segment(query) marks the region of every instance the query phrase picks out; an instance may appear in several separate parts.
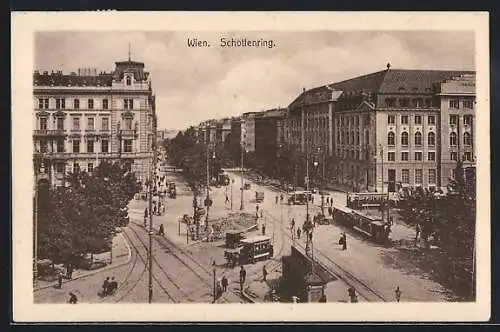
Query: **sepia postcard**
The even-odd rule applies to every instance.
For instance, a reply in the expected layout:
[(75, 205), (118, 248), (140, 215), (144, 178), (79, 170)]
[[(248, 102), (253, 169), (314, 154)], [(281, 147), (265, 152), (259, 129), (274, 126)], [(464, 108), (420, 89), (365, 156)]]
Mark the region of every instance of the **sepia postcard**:
[[(13, 318), (15, 322), (389, 322), (487, 321), (490, 317), (491, 297), (490, 253), (489, 62), (489, 16), (483, 12), (28, 12), (12, 13), (12, 55), (13, 199), (12, 242)], [(29, 209), (21, 197), (32, 197)]]

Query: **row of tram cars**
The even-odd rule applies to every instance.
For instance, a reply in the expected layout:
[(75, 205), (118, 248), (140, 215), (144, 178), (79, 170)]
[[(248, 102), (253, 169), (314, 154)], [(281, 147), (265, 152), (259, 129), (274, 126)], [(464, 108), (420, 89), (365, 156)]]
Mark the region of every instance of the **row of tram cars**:
[[(375, 208), (379, 209), (384, 203), (388, 195), (379, 193), (348, 193), (347, 202), (347, 207), (336, 204), (331, 205), (332, 215), (333, 221), (364, 234), (368, 236), (376, 242), (383, 244), (387, 244), (391, 230), (390, 223), (376, 217), (369, 216), (362, 212), (363, 209), (371, 209)], [(311, 198), (311, 193), (307, 191), (295, 191), (289, 197), (288, 204), (293, 205), (305, 205)], [(314, 222), (320, 224), (329, 224), (331, 219), (320, 214), (313, 217)], [(328, 209), (328, 204), (325, 209)]]
[(345, 226), (353, 229), (370, 237), (376, 242), (382, 244), (386, 244), (389, 242), (391, 229), (391, 222), (382, 219), (370, 216), (364, 213), (363, 210), (371, 209), (375, 209), (379, 210), (388, 205), (391, 200), (387, 194), (377, 193), (348, 193), (347, 198), (347, 207), (333, 205), (332, 213), (335, 221)]

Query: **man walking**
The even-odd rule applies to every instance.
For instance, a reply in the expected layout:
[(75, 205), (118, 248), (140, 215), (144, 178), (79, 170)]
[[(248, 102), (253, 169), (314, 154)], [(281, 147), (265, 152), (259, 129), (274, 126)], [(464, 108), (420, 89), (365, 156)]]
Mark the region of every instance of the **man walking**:
[(402, 293), (398, 285), (395, 291), (396, 301), (399, 302), (400, 302), (401, 295)]
[(229, 199), (227, 193), (225, 197), (225, 202), (226, 204), (229, 203)]
[(415, 241), (418, 241), (420, 233), (421, 233), (421, 229), (420, 224), (417, 224), (416, 227), (416, 232)]
[(224, 274), (221, 281), (222, 289), (222, 291), (225, 292), (227, 291), (228, 281), (228, 280)]
[(243, 286), (245, 282), (246, 278), (246, 271), (243, 265), (242, 264), (240, 271), (240, 291), (243, 292)]
[(299, 226), (297, 229), (297, 238), (300, 239), (301, 233), (301, 229)]
[(265, 266), (263, 266), (263, 271), (262, 269), (263, 277), (263, 282), (266, 282), (267, 280), (267, 274), (268, 274), (267, 270)]
[(291, 228), (292, 240), (294, 240), (295, 234), (295, 222), (294, 218), (292, 218), (291, 223)]

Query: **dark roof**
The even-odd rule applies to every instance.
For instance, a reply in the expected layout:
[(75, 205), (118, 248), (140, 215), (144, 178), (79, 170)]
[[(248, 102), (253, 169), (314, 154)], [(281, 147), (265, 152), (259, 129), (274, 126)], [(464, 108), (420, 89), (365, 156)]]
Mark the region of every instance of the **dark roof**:
[(127, 70), (129, 72), (133, 72), (134, 76), (134, 79), (138, 81), (142, 81), (146, 80), (149, 74), (148, 72), (144, 72), (144, 63), (135, 61), (123, 61), (119, 62), (115, 62), (116, 68), (114, 72), (114, 79), (118, 81), (122, 81), (124, 74)]
[(105, 73), (94, 76), (83, 76), (74, 74), (72, 75), (64, 75), (60, 73), (43, 74), (35, 72), (33, 76), (33, 81), (34, 85), (41, 86), (52, 86), (50, 85), (59, 86), (111, 86), (112, 84), (113, 77), (111, 73)]
[(459, 76), (466, 74), (475, 74), (474, 71), (431, 70), (411, 70), (389, 69), (334, 83), (310, 89), (302, 93), (291, 103), (289, 107), (295, 106), (307, 98), (307, 96), (328, 91), (331, 89), (343, 91), (345, 93), (357, 92), (386, 93), (399, 93), (403, 92), (410, 93), (428, 93), (433, 92), (433, 84), (441, 82)]
[(466, 74), (475, 74), (475, 71), (453, 71), (431, 70), (388, 70), (378, 90), (379, 93), (407, 92), (414, 93), (424, 93), (433, 91), (433, 85), (436, 83), (442, 82), (449, 79)]

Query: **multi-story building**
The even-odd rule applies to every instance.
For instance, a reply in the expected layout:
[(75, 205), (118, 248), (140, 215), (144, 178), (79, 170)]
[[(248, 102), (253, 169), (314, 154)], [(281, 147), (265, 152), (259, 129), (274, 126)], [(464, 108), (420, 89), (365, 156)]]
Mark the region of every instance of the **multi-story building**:
[(35, 71), (33, 77), (34, 109), (34, 140), (35, 170), (43, 163), (52, 185), (64, 185), (65, 174), (77, 170), (91, 172), (103, 159), (113, 161), (121, 160), (135, 172), (138, 179), (144, 183), (148, 178), (152, 157), (153, 130), (155, 109), (155, 97), (152, 91), (149, 73), (144, 70), (144, 63), (129, 60), (115, 63), (115, 70), (110, 73), (103, 72), (97, 73), (96, 69), (82, 69), (77, 73), (64, 74), (60, 71), (50, 73)]
[(242, 142), (245, 148), (246, 152), (255, 152), (255, 116), (260, 112), (248, 112), (242, 114), (241, 119), (242, 117)]
[[(438, 140), (440, 141), (439, 148), (437, 152), (440, 156), (436, 176), (442, 184), (447, 184), (449, 178), (453, 178), (455, 174), (456, 166), (458, 160), (462, 160), (464, 168), (475, 168), (476, 157), (475, 154), (475, 147), (476, 137), (474, 128), (475, 120), (475, 75), (467, 74), (436, 84), (436, 92), (440, 99), (440, 130)], [(466, 172), (465, 175), (470, 174)]]
[(281, 131), (280, 124), (282, 121), (284, 114), (283, 110), (279, 109), (274, 109), (255, 114), (253, 118), (255, 134), (255, 156), (261, 165), (265, 165), (270, 169), (272, 169), (276, 172), (278, 172), (277, 165), (278, 149), (281, 142)]
[[(289, 106), (289, 143), (303, 153), (314, 153), (318, 151), (330, 157), (327, 167), (337, 182), (361, 191), (395, 191), (402, 187), (447, 188), (449, 173), (460, 153), (473, 162), (473, 117), (474, 83), (474, 72), (413, 70), (391, 70), (389, 64), (386, 70), (305, 91)], [(464, 141), (470, 139), (471, 144), (459, 146), (457, 141), (460, 134)], [(460, 110), (457, 105), (465, 102), (467, 107)], [(456, 124), (456, 129), (451, 128), (450, 122)], [(442, 144), (445, 140), (456, 145)], [(457, 126), (461, 120), (464, 128)]]

